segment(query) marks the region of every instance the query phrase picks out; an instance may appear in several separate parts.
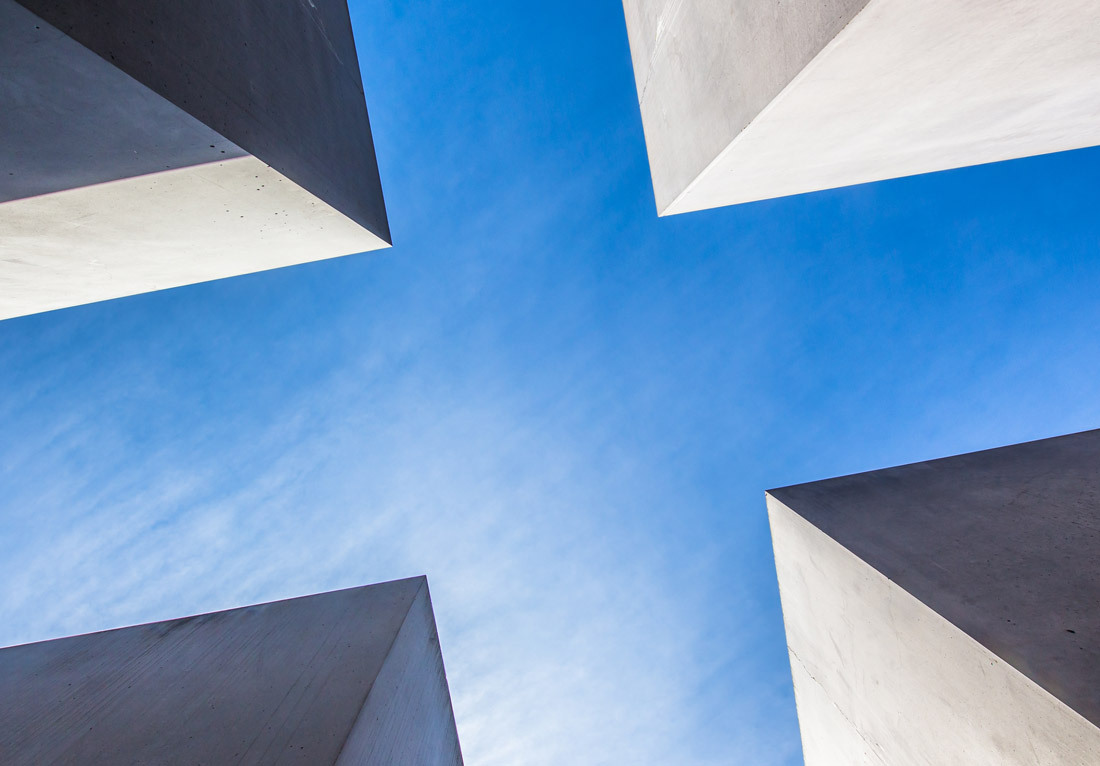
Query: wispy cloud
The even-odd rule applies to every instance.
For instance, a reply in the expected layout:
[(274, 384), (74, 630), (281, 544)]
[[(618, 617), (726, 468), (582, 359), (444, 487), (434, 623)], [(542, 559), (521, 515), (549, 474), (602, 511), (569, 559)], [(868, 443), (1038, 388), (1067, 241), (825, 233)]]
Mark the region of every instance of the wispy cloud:
[(766, 487), (1093, 426), (1099, 420), (1096, 281), (1100, 276), (1092, 194), (1100, 153), (1081, 153), (656, 221), (620, 9), (615, 4), (579, 3), (571, 7), (443, 1), (353, 8), (395, 239), (395, 250), (0, 323), (0, 644), (27, 641), (424, 573), (429, 576), (465, 752), (469, 764), (797, 764), (799, 745), (762, 493)]
[[(608, 475), (586, 445), (508, 400), (423, 399), (414, 375), (380, 396), (351, 371), (289, 400), (243, 455), (226, 455), (202, 435), (194, 435), (186, 453), (171, 450), (140, 460), (130, 444), (115, 445), (79, 476), (59, 477), (50, 489), (52, 509), (14, 527), (9, 507), (8, 529), (21, 537), (20, 551), (4, 560), (0, 610), (7, 616), (0, 638), (5, 644), (427, 572), (432, 585), (464, 744), (471, 763), (601, 763), (689, 762), (678, 749), (689, 699), (704, 667), (691, 659), (698, 654), (699, 599), (684, 593), (663, 559), (671, 553), (629, 520), (646, 506), (652, 485), (627, 465), (620, 475)], [(94, 441), (94, 427), (69, 427), (53, 453), (38, 444), (37, 459), (64, 465), (68, 442)], [(38, 491), (8, 476), (8, 488), (27, 500)], [(567, 412), (580, 403), (558, 403)]]

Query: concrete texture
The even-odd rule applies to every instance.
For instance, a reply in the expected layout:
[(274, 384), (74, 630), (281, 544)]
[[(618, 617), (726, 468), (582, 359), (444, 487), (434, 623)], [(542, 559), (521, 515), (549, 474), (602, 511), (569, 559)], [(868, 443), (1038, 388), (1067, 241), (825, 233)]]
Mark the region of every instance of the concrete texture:
[(0, 203), (176, 168), (192, 166), (247, 155), (244, 150), (147, 88), (138, 86), (134, 79), (11, 0), (0, 0), (0, 103), (4, 107), (0, 123)]
[[(61, 2), (0, 0), (0, 318), (385, 247), (389, 231), (347, 9), (344, 0), (174, 3), (125, 0)], [(272, 182), (295, 189), (273, 196), (265, 192)], [(187, 171), (201, 177), (206, 186), (195, 198), (196, 184)], [(246, 175), (258, 183), (240, 185)]]
[(14, 647), (0, 650), (0, 759), (6, 764), (351, 764), (377, 766), (461, 766), (461, 757), (425, 578), (415, 578), (199, 616)]
[(1090, 0), (1059, 0), (1038, 4), (1022, 0), (930, 0), (917, 6), (902, 0), (834, 1), (783, 0), (769, 4), (715, 0), (623, 0), (659, 214), (664, 215), (1100, 144), (1100, 38), (1091, 32), (1100, 22), (1100, 6)]
[(745, 0), (623, 0), (624, 9), (658, 209), (664, 214), (672, 203), (820, 51), (865, 4), (868, 0), (781, 0), (767, 4)]
[(1100, 764), (1100, 547), (1100, 430), (1085, 433), (770, 491), (768, 502), (784, 614), (807, 764)]
[[(246, 157), (157, 173), (35, 197), (0, 206), (0, 319), (289, 265), (372, 249), (379, 240), (259, 160)], [(43, 231), (43, 221), (52, 222), (47, 236)]]

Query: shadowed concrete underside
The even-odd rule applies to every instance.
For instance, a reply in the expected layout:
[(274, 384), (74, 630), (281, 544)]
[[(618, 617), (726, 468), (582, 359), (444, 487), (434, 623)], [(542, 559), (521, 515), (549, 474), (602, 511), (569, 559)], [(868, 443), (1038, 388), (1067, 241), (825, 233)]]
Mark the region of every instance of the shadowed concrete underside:
[(92, 3), (0, 0), (0, 287), (0, 319), (388, 246), (389, 232), (346, 6), (339, 0), (303, 5), (294, 0), (205, 2), (199, 5), (125, 0)]
[(361, 764), (375, 766), (460, 766), (461, 758), (426, 580), (421, 577), (158, 623), (14, 647), (0, 650), (0, 750), (5, 764), (155, 763), (160, 764)]
[(801, 728), (808, 764), (1057, 764), (1100, 764), (1100, 562), (1100, 430), (775, 490), (767, 498)]

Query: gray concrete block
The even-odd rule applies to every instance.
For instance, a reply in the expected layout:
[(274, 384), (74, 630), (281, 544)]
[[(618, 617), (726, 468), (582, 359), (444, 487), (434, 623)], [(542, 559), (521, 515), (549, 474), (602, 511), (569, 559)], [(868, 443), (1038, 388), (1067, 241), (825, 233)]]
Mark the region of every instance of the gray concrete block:
[(110, 631), (0, 649), (0, 760), (6, 764), (326, 764), (388, 766), (459, 766), (462, 762), (426, 580), (421, 577)]
[(389, 231), (349, 16), (345, 1), (242, 0), (178, 3), (167, 0), (0, 0), (0, 318), (374, 249), (389, 245)]
[(1038, 4), (1024, 0), (931, 0), (917, 4), (903, 0), (781, 0), (767, 4), (745, 0), (623, 0), (658, 211), (664, 215), (1100, 144), (1100, 41), (1092, 31), (1100, 22), (1100, 6), (1090, 0), (1059, 0)]
[(768, 505), (798, 708), (807, 764), (1100, 764), (1100, 436), (1100, 430), (1073, 435), (769, 491)]

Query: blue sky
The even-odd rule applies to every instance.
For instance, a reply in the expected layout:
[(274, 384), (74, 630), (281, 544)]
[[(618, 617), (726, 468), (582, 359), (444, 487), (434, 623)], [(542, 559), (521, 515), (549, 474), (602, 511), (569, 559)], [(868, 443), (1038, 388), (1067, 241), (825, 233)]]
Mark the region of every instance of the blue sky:
[(1100, 151), (1086, 150), (662, 219), (656, 218), (621, 9), (611, 3), (396, 2), (352, 0), (355, 28), (395, 243), (394, 249), (1, 322), (0, 326), (0, 646), (423, 573), (430, 579), (464, 751), (469, 764), (798, 764), (800, 748), (763, 498), (766, 488), (1099, 426), (1100, 219), (1095, 210)]

